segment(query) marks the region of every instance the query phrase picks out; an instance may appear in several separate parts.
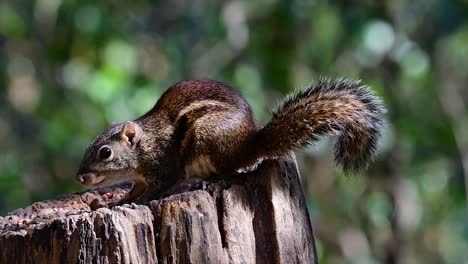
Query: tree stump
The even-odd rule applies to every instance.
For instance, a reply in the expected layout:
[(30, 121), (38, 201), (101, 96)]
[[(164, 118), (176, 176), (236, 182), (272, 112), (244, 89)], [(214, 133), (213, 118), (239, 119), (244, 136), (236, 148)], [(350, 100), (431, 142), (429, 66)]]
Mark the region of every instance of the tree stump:
[(118, 198), (124, 194), (128, 186), (115, 186), (60, 196), (54, 200), (36, 203), (24, 209), (15, 210), (4, 217), (0, 217), (0, 263), (171, 263), (316, 263), (315, 244), (295, 159), (292, 155), (263, 162), (257, 170), (240, 176), (234, 180), (226, 180), (201, 184), (201, 189), (170, 196), (164, 199), (151, 201), (148, 205), (139, 205), (135, 204), (120, 206), (110, 209), (103, 207), (108, 202)]

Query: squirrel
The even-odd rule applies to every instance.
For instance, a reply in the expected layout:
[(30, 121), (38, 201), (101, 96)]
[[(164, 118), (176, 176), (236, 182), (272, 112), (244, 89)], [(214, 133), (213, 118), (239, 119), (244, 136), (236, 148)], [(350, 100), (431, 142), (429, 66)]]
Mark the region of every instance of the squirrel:
[(273, 112), (271, 121), (264, 126), (259, 125), (255, 120), (249, 104), (237, 91), (222, 82), (210, 80), (191, 80), (178, 82), (168, 88), (151, 110), (136, 120), (117, 124), (112, 124), (90, 144), (86, 150), (75, 180), (83, 185), (95, 187), (109, 185), (115, 182), (129, 180), (133, 182), (133, 186), (124, 197), (109, 206), (120, 205), (133, 202), (147, 192), (157, 193), (169, 188), (186, 179), (205, 179), (210, 175), (228, 176), (254, 169), (262, 160), (275, 158), (317, 141), (321, 135), (337, 135), (334, 155), (337, 163), (341, 164), (345, 173), (357, 171), (366, 167), (373, 158), (383, 125), (383, 115), (385, 111), (382, 101), (374, 94), (369, 86), (363, 85), (360, 81), (344, 79), (333, 80), (322, 78), (299, 92), (288, 95)]

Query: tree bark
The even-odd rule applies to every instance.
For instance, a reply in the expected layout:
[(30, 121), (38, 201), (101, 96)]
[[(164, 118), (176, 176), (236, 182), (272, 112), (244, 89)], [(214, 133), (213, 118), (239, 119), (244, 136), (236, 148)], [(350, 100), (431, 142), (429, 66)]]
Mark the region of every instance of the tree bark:
[(15, 210), (4, 217), (0, 217), (0, 263), (221, 263), (316, 263), (316, 257), (314, 239), (295, 160), (293, 156), (286, 156), (275, 160), (269, 160), (262, 163), (256, 171), (226, 180), (200, 184), (201, 189), (170, 196), (164, 199), (151, 201), (148, 205), (131, 204), (108, 209), (105, 204), (122, 196), (128, 187), (116, 186), (61, 196), (54, 200), (36, 203), (24, 209)]

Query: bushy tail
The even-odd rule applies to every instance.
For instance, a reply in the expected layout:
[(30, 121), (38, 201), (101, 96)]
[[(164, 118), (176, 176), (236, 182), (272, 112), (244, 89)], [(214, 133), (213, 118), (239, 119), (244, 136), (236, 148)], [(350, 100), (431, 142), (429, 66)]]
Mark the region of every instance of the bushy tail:
[(384, 108), (380, 99), (374, 95), (370, 87), (363, 85), (358, 81), (342, 79), (336, 80), (321, 79), (296, 94), (290, 95), (274, 110), (272, 120), (258, 132), (259, 150), (262, 156), (271, 157), (279, 156), (290, 150), (303, 147), (316, 141), (322, 135), (337, 135), (337, 140), (335, 147), (335, 161), (343, 165), (344, 172), (355, 171), (365, 167), (373, 157), (382, 129)]

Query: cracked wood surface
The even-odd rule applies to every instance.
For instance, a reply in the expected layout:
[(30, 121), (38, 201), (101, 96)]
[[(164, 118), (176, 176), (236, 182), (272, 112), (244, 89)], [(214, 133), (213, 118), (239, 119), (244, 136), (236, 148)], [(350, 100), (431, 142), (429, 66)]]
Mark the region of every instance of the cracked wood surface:
[(265, 161), (256, 171), (240, 176), (235, 180), (229, 182), (225, 180), (203, 184), (201, 189), (174, 195), (142, 205), (131, 204), (108, 209), (105, 204), (122, 196), (128, 188), (128, 184), (61, 196), (54, 200), (36, 203), (26, 208), (13, 211), (4, 217), (0, 217), (0, 263), (316, 263), (315, 245), (311, 226), (294, 157), (283, 157), (276, 160)]

